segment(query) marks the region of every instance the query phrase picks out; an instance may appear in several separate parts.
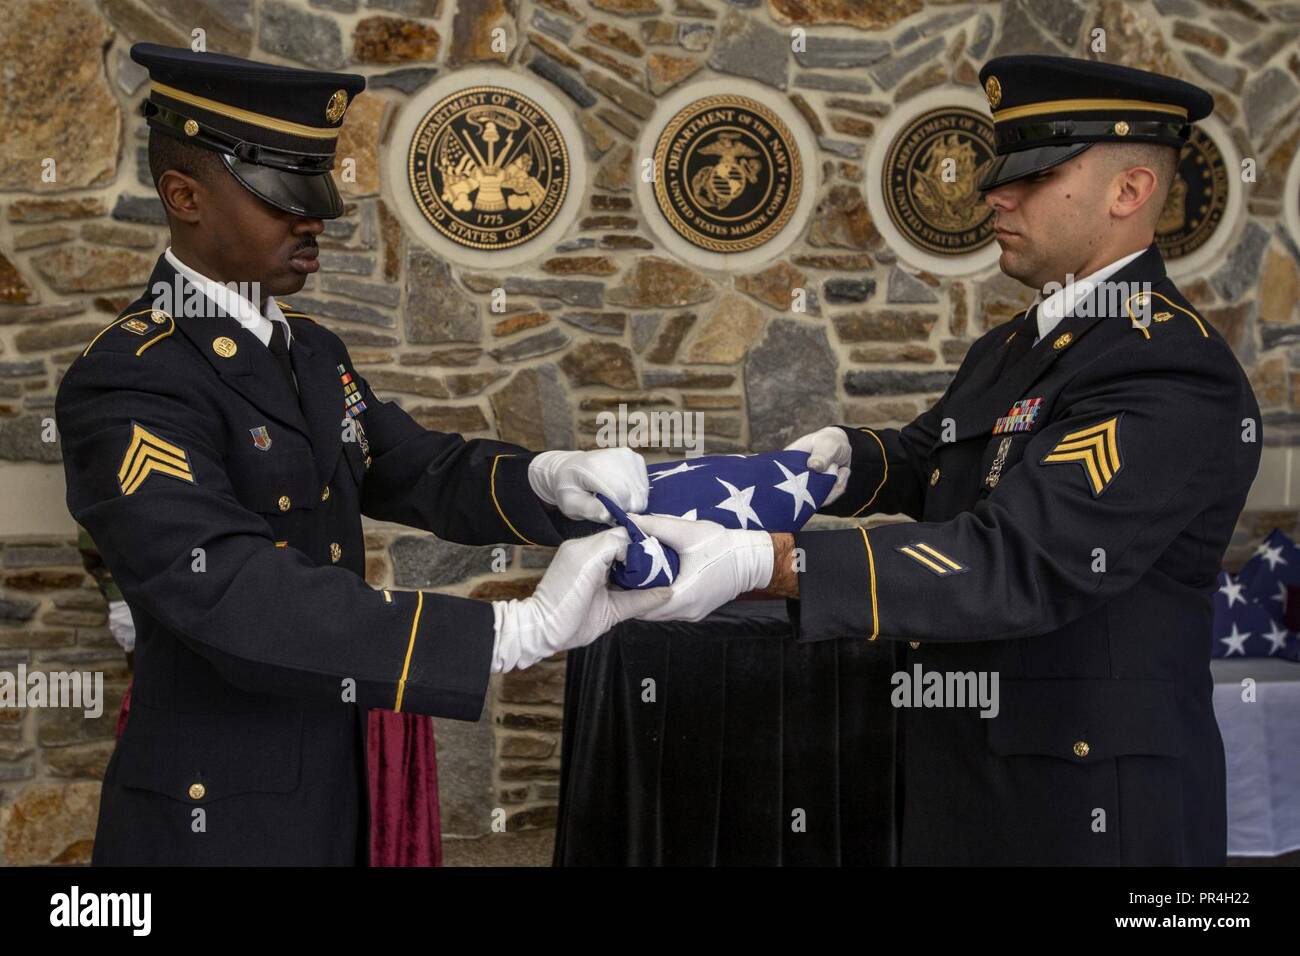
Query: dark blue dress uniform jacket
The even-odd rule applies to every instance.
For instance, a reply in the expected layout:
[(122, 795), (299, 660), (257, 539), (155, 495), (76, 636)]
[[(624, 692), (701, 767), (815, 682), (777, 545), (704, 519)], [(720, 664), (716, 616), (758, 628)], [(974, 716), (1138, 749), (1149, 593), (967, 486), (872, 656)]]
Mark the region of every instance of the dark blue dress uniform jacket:
[[(917, 520), (871, 528), (799, 533), (806, 561), (796, 611), (803, 640), (848, 636), (903, 641), (901, 659), (908, 675), (998, 673), (998, 716), (983, 719), (977, 707), (901, 707), (902, 861), (915, 864), (1222, 864), (1226, 839), (1224, 754), (1211, 699), (1211, 597), (1221, 562), (1261, 457), (1259, 410), (1245, 374), (1224, 339), (1178, 294), (1154, 246), (1110, 278), (1116, 283), (1149, 283), (1149, 310), (1132, 297), (1094, 298), (1095, 309), (1078, 307), (1032, 350), (1011, 336), (1034, 336), (1026, 318), (997, 327), (974, 343), (942, 400), (902, 430), (848, 429), (854, 453), (847, 493), (828, 510), (841, 515), (904, 514)], [(997, 425), (1019, 403), (1020, 418)]]
[[(367, 586), (361, 515), (413, 526), (462, 543), (559, 543), (563, 520), (534, 497), (527, 480), (528, 452), (515, 446), (428, 431), (371, 392), (335, 335), (285, 305), (293, 337), (292, 356), (301, 402), (268, 348), (228, 315), (185, 317), (155, 310), (148, 291), (75, 360), (59, 388), (57, 408), (71, 514), (91, 532), (131, 608), (138, 635), (131, 717), (106, 772), (94, 856), (97, 864), (363, 864), (369, 844), (364, 709), (382, 708), (476, 721), (484, 703), (494, 639), (493, 610), (488, 603), (429, 593), (386, 591)], [(344, 427), (345, 376), (351, 376), (365, 404), (358, 429)], [(174, 286), (176, 272), (161, 258), (150, 283)]]

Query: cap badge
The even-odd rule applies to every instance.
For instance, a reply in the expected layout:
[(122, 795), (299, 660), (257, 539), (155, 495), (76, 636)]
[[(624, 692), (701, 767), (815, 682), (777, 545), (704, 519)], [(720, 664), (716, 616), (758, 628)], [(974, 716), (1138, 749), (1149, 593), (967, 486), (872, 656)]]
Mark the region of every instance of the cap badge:
[(1002, 96), (1002, 90), (1000, 82), (996, 76), (990, 74), (985, 83), (985, 90), (990, 106), (995, 109), (999, 106)]
[(199, 131), (199, 125), (194, 119), (187, 119), (184, 124), (183, 129), (186, 135), (191, 137), (197, 135)]
[(213, 340), (212, 347), (215, 353), (224, 358), (229, 358), (235, 355), (238, 347), (234, 340), (228, 337), (222, 336)]
[(330, 123), (336, 123), (343, 117), (348, 105), (348, 96), (345, 90), (339, 89), (331, 96), (325, 111), (325, 116)]

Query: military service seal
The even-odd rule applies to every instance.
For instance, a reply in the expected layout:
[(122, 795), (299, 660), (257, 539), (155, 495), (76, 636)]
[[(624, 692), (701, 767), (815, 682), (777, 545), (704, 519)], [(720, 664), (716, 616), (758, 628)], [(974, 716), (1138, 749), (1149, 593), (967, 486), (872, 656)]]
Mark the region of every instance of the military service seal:
[(898, 131), (886, 154), (881, 174), (884, 202), (891, 221), (908, 241), (925, 251), (943, 256), (961, 256), (986, 246), (993, 237), (993, 216), (977, 186), (995, 153), (993, 123), (977, 111), (962, 107), (941, 107), (918, 115)]
[(1193, 127), (1191, 135), (1181, 154), (1174, 180), (1156, 226), (1156, 242), (1166, 260), (1177, 259), (1188, 255), (1203, 246), (1218, 229), (1227, 208), (1229, 188), (1228, 173), (1223, 157), (1215, 141), (1199, 127)]
[(672, 117), (657, 139), (654, 158), (656, 175), (654, 197), (660, 211), (675, 232), (696, 247), (719, 253), (736, 253), (757, 248), (772, 239), (788, 224), (799, 202), (804, 174), (795, 137), (779, 116), (757, 100), (737, 94), (707, 96), (689, 103)]
[(408, 157), (408, 184), (419, 211), (441, 234), (459, 245), (480, 250), (508, 248), (527, 242), (545, 229), (562, 206), (570, 183), (568, 146), (551, 116), (530, 98), (505, 87), (487, 85), (465, 88), (443, 98), (424, 114), (411, 138)]

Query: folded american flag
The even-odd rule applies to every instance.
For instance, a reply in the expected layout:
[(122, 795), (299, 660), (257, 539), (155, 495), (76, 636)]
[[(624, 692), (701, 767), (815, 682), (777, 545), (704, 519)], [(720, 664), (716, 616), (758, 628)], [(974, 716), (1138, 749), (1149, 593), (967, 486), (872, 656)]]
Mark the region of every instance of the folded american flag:
[(1257, 549), (1236, 576), (1224, 571), (1220, 573), (1219, 587), (1214, 596), (1214, 657), (1262, 657), (1275, 656), (1290, 660), (1300, 660), (1300, 638), (1285, 625), (1287, 585), (1300, 584), (1300, 548), (1280, 530), (1274, 530)]
[[(808, 470), (806, 451), (781, 451), (750, 456), (736, 455), (708, 456), (648, 466), (650, 485), (647, 513), (715, 522), (730, 528), (782, 532), (798, 531), (824, 502), (835, 483), (835, 476)], [(615, 565), (610, 580), (625, 588), (663, 587), (673, 582), (680, 567), (677, 554), (640, 530), (630, 517), (604, 496), (598, 496), (618, 524), (626, 528), (632, 541), (625, 561)]]

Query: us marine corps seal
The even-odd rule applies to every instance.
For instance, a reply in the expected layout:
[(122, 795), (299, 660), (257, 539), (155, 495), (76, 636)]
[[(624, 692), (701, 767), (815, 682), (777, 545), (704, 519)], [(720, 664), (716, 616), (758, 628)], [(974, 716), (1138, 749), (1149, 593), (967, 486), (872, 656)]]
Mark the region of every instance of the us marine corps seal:
[(658, 208), (675, 232), (697, 247), (720, 253), (735, 253), (753, 249), (769, 241), (787, 225), (798, 203), (802, 188), (803, 168), (793, 134), (778, 115), (758, 101), (742, 95), (730, 94), (704, 97), (690, 103), (673, 116), (657, 139), (655, 154), (656, 177), (654, 194)]
[(532, 100), (509, 88), (485, 85), (467, 88), (446, 96), (427, 111), (411, 138), (407, 164), (409, 188), (420, 212), (444, 237), (473, 249), (507, 248), (526, 242), (545, 229), (562, 206), (569, 184), (569, 158), (566, 144), (552, 117)]
[(987, 245), (993, 237), (993, 216), (977, 186), (995, 151), (993, 126), (989, 119), (972, 109), (960, 107), (941, 107), (918, 115), (898, 132), (887, 152), (881, 173), (884, 200), (890, 219), (906, 239), (924, 251), (948, 257), (969, 254)]

